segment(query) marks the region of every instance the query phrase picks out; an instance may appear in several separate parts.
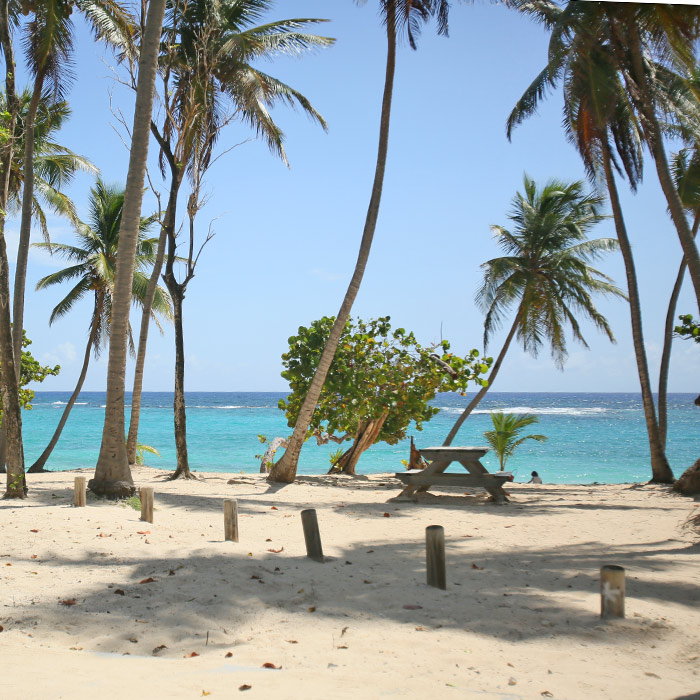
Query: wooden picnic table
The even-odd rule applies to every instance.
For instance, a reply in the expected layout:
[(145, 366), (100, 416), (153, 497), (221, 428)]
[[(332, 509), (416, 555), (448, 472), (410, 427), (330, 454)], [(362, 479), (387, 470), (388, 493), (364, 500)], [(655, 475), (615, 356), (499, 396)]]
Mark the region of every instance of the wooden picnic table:
[[(455, 486), (465, 488), (482, 487), (491, 495), (496, 503), (505, 503), (509, 500), (502, 486), (510, 477), (506, 474), (490, 474), (479, 460), (490, 450), (485, 447), (432, 447), (419, 450), (421, 457), (425, 460), (430, 460), (430, 464), (425, 469), (402, 472), (395, 475), (406, 486), (395, 500), (414, 500), (414, 494), (427, 491), (432, 486)], [(444, 473), (448, 466), (455, 461), (462, 465), (469, 473)]]

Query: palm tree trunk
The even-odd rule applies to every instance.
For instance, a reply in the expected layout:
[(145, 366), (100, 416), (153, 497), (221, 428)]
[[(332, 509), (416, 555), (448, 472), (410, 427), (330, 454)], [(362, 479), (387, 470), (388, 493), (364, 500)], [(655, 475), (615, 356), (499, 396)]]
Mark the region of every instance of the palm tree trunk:
[(607, 132), (601, 138), (604, 171), (618, 239), (626, 271), (633, 341), (637, 365), (651, 456), (652, 477), (651, 483), (673, 483), (674, 479), (661, 442), (651, 386), (643, 336), (641, 308), (634, 259), (621, 208), (611, 163), (611, 155), (607, 139)]
[[(13, 307), (13, 327), (14, 331), (13, 344), (15, 357), (21, 358), (22, 336), (27, 265), (31, 231), (34, 184), (34, 166), (33, 168), (35, 121), (36, 115), (41, 96), (46, 69), (42, 67), (36, 76), (32, 95), (27, 113), (24, 138), (25, 142), (23, 168), (24, 172), (23, 183), (22, 208), (14, 286)], [(19, 362), (16, 368), (19, 376), (20, 367)]]
[(164, 276), (166, 284), (171, 295), (173, 303), (175, 334), (175, 375), (174, 398), (174, 422), (177, 463), (176, 470), (171, 478), (194, 478), (189, 469), (186, 428), (186, 409), (184, 389), (184, 373), (185, 367), (183, 326), (182, 319), (182, 311), (184, 296), (184, 285), (178, 284), (171, 271)]
[(291, 483), (295, 480), (299, 457), (308, 429), (325, 381), (362, 280), (371, 248), (377, 222), (381, 199), (388, 151), (389, 133), (394, 80), (396, 61), (396, 0), (388, 0), (386, 4), (387, 57), (376, 169), (372, 191), (359, 252), (354, 271), (344, 298), (301, 409), (291, 438), (283, 456), (273, 467), (269, 476), (269, 481)]
[[(26, 494), (26, 484), (22, 438), (22, 424), (18, 382), (19, 370), (15, 364), (10, 313), (10, 278), (5, 235), (4, 235), (10, 176), (18, 110), (15, 82), (15, 66), (12, 42), (9, 32), (8, 0), (0, 0), (0, 41), (5, 62), (5, 86), (7, 106), (10, 115), (9, 136), (0, 155), (0, 391), (2, 395), (3, 415), (2, 421), (6, 437), (6, 468), (7, 488), (4, 498), (24, 498)], [(21, 363), (21, 353), (16, 362)]]
[[(678, 300), (687, 267), (685, 258), (682, 259), (669, 302), (664, 328), (664, 339), (659, 371), (658, 406), (658, 423), (661, 444), (665, 451), (667, 440), (667, 415), (668, 409), (667, 400), (668, 380), (675, 319)], [(700, 210), (695, 217), (692, 232), (693, 237), (696, 237), (700, 221)]]
[(463, 423), (478, 405), (492, 385), (499, 371), (506, 354), (518, 328), (520, 314), (518, 312), (501, 350), (490, 372), (487, 385), (482, 387), (465, 409), (459, 417), (443, 443), (443, 446), (450, 446), (457, 434)]
[(28, 470), (28, 473), (37, 473), (46, 471), (44, 467), (60, 437), (73, 406), (79, 395), (85, 380), (90, 360), (90, 356), (96, 341), (99, 319), (98, 317), (100, 301), (96, 300), (91, 329), (85, 350), (82, 368), (75, 388), (64, 409), (58, 425), (49, 443), (41, 455)]
[(119, 240), (119, 256), (116, 270), (112, 306), (105, 417), (101, 447), (94, 477), (87, 486), (96, 494), (118, 497), (130, 496), (135, 490), (126, 453), (125, 434), (124, 403), (128, 328), (134, 267), (140, 220), (144, 181), (148, 152), (151, 119), (162, 24), (166, 0), (150, 0), (145, 31), (140, 53), (137, 90), (129, 165)]
[(152, 306), (164, 260), (168, 233), (168, 229), (174, 231), (175, 225), (177, 197), (182, 177), (173, 176), (163, 224), (159, 239), (156, 257), (143, 304), (143, 308), (133, 385), (129, 430), (127, 440), (127, 458), (130, 465), (135, 463), (138, 438), (144, 369), (148, 336), (150, 326)]

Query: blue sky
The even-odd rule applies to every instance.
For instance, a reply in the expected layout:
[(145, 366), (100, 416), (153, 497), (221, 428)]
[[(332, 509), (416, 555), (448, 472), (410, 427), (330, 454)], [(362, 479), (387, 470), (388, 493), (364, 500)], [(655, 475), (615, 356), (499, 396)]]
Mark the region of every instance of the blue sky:
[[(278, 108), (274, 116), (285, 131), (289, 170), (259, 142), (248, 141), (221, 158), (209, 172), (207, 187), (210, 199), (197, 224), (203, 237), (212, 219), (216, 236), (206, 248), (185, 300), (186, 388), (193, 391), (284, 391), (279, 358), (297, 327), (337, 311), (355, 262), (374, 171), (386, 45), (374, 1), (359, 7), (349, 0), (284, 0), (270, 17), (322, 17), (332, 20), (317, 31), (338, 39), (333, 47), (302, 58), (281, 58), (261, 67), (304, 93), (330, 123), (327, 135), (300, 113)], [(482, 347), (483, 319), (473, 301), (484, 261), (499, 254), (488, 229), (491, 224), (508, 225), (506, 214), (526, 172), (540, 182), (552, 177), (574, 180), (585, 177), (579, 158), (562, 133), (560, 97), (554, 93), (536, 116), (517, 129), (511, 144), (505, 138), (506, 115), (546, 60), (547, 35), (529, 20), (494, 4), (454, 5), (449, 39), (437, 37), (433, 27), (427, 27), (416, 52), (403, 45), (399, 53), (390, 147), (383, 202), (371, 257), (353, 313), (364, 318), (389, 314), (397, 326), (409, 327), (424, 344), (446, 337), (458, 353)], [(547, 352), (535, 359), (513, 347), (493, 388), (497, 391), (638, 391), (627, 304), (602, 298), (597, 305), (610, 321), (619, 343), (612, 345), (590, 326), (583, 326), (590, 351), (572, 342), (565, 371), (558, 372)], [(61, 135), (61, 143), (92, 159), (107, 181), (124, 183), (128, 158), (109, 100), (131, 120), (134, 95), (114, 81), (112, 57), (95, 44), (84, 27), (78, 26), (74, 82), (69, 95), (74, 115)], [(620, 182), (628, 228), (633, 240), (644, 309), (645, 336), (655, 382), (667, 300), (682, 254), (649, 158), (643, 186), (634, 197)], [(72, 390), (80, 370), (91, 309), (87, 301), (49, 329), (48, 314), (61, 297), (57, 289), (34, 292), (37, 279), (64, 265), (35, 250), (30, 257), (25, 324), (36, 358), (63, 366), (60, 376), (44, 382), (43, 390)], [(172, 327), (162, 336), (151, 330), (144, 389), (172, 391), (174, 355)], [(670, 380), (671, 391), (697, 391), (700, 384), (697, 347), (676, 341)], [(84, 389), (104, 390), (107, 352), (90, 369)], [(92, 177), (79, 176), (69, 191), (83, 214)], [(243, 124), (233, 124), (222, 134), (224, 149), (252, 137)], [(624, 288), (623, 263), (617, 254), (598, 264)], [(51, 220), (52, 238), (70, 243), (72, 234), (67, 222)], [(678, 305), (680, 313), (696, 310), (689, 282)], [(17, 220), (7, 222), (11, 256), (16, 249)], [(154, 143), (150, 153), (152, 181), (164, 189), (156, 165)], [(615, 236), (612, 220), (600, 224), (594, 236)], [(488, 351), (495, 356), (505, 335), (496, 333)], [(155, 206), (154, 196), (146, 195), (144, 213)], [(20, 85), (27, 81), (19, 67)]]

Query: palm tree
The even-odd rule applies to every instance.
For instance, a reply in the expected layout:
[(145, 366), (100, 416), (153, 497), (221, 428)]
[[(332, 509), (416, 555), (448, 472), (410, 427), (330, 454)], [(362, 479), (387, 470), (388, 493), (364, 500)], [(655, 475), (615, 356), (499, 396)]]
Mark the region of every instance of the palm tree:
[[(91, 354), (97, 358), (110, 335), (110, 320), (112, 308), (112, 292), (119, 249), (119, 234), (124, 203), (124, 189), (107, 186), (99, 179), (91, 191), (89, 204), (90, 214), (88, 223), (77, 222), (76, 229), (78, 241), (76, 245), (39, 243), (35, 244), (71, 262), (71, 266), (42, 278), (37, 284), (37, 289), (44, 289), (69, 282), (75, 283), (66, 296), (53, 309), (49, 321), (50, 325), (70, 312), (78, 301), (91, 294), (93, 298), (93, 308), (82, 368), (75, 389), (66, 405), (58, 425), (47, 447), (28, 472), (42, 471), (59, 438), (73, 406), (81, 391), (87, 372)], [(132, 300), (137, 305), (142, 305), (148, 280), (147, 270), (154, 263), (156, 239), (146, 237), (147, 228), (154, 222), (153, 217), (141, 220), (132, 289)], [(172, 314), (169, 297), (163, 289), (158, 288), (153, 307), (161, 316), (171, 319)]]
[[(25, 39), (25, 55), (30, 74), (34, 77), (34, 84), (23, 122), (24, 130), (23, 138), (24, 156), (22, 207), (13, 300), (13, 327), (23, 329), (25, 287), (32, 218), (34, 213), (34, 173), (35, 123), (40, 103), (48, 99), (61, 100), (70, 81), (70, 64), (73, 46), (73, 24), (71, 18), (74, 9), (78, 10), (88, 22), (97, 39), (122, 46), (127, 42), (131, 30), (129, 18), (119, 3), (109, 0), (43, 0), (42, 2), (22, 3), (21, 10), (24, 14), (32, 14), (31, 20), (24, 23)], [(21, 351), (21, 331), (13, 338), (14, 352), (17, 357)]]
[(105, 417), (101, 447), (94, 478), (87, 485), (96, 494), (120, 497), (133, 495), (135, 490), (126, 453), (124, 404), (127, 340), (135, 259), (137, 250), (144, 182), (147, 159), (160, 38), (166, 0), (150, 0), (140, 55), (132, 138), (120, 237), (120, 249), (113, 290)]
[[(671, 293), (664, 325), (664, 339), (660, 363), (658, 397), (658, 420), (660, 441), (665, 450), (667, 434), (667, 404), (668, 382), (672, 346), (677, 310), (677, 304), (687, 268), (685, 257), (683, 257)], [(687, 148), (682, 150), (674, 156), (672, 163), (674, 178), (683, 205), (693, 217), (692, 236), (696, 237), (700, 222), (700, 154), (697, 144), (689, 155)]]
[(484, 328), (484, 346), (488, 345), (491, 335), (500, 325), (508, 311), (515, 307), (514, 319), (501, 350), (492, 367), (487, 384), (478, 392), (458, 419), (443, 444), (450, 445), (464, 422), (492, 386), (513, 339), (517, 336), (526, 351), (536, 357), (544, 342), (548, 342), (556, 365), (562, 369), (566, 358), (566, 324), (570, 326), (574, 338), (587, 347), (576, 315), (586, 317), (614, 343), (614, 337), (606, 319), (594, 306), (591, 295), (596, 293), (625, 297), (608, 277), (587, 264), (605, 252), (617, 250), (617, 241), (607, 238), (587, 240), (587, 233), (605, 217), (601, 213), (602, 197), (584, 192), (583, 182), (566, 183), (552, 180), (539, 189), (534, 181), (525, 175), (524, 194), (516, 193), (509, 218), (516, 224), (513, 232), (499, 225), (491, 227), (497, 242), (506, 255), (483, 263), (484, 279), (475, 299), (486, 314)]
[(17, 134), (16, 126), (19, 111), (16, 93), (14, 52), (10, 30), (9, 0), (0, 0), (0, 43), (5, 65), (5, 92), (7, 99), (8, 124), (0, 130), (0, 391), (3, 403), (3, 428), (6, 438), (7, 489), (4, 498), (24, 498), (26, 494), (26, 484), (22, 438), (22, 423), (19, 396), (19, 358), (16, 366), (12, 341), (12, 327), (10, 313), (10, 278), (5, 235), (5, 226), (12, 158)]
[[(152, 130), (160, 146), (162, 172), (170, 178), (168, 201), (161, 236), (161, 257), (167, 240), (168, 254), (163, 277), (174, 302), (176, 346), (174, 412), (177, 465), (174, 477), (191, 478), (187, 450), (184, 386), (184, 336), (182, 323), (183, 301), (187, 287), (194, 275), (198, 254), (194, 244), (194, 220), (201, 205), (200, 188), (207, 169), (215, 159), (214, 152), (221, 131), (231, 120), (241, 120), (253, 128), (274, 153), (286, 163), (282, 132), (270, 115), (269, 109), (279, 103), (300, 107), (313, 120), (325, 128), (325, 121), (304, 96), (289, 86), (255, 68), (251, 62), (284, 54), (299, 55), (311, 49), (330, 45), (333, 40), (302, 31), (309, 25), (323, 20), (295, 19), (270, 22), (261, 26), (253, 25), (272, 5), (271, 0), (196, 0), (168, 8), (161, 59), (163, 124), (152, 124)], [(135, 459), (138, 431), (143, 370), (149, 321), (144, 311), (132, 397), (132, 411), (127, 448), (130, 463)], [(189, 251), (181, 278), (175, 275), (177, 239), (177, 197), (185, 175), (189, 177), (191, 191), (187, 201)], [(157, 261), (150, 284), (155, 285), (161, 267)]]
[(415, 50), (417, 36), (422, 25), (432, 17), (437, 17), (439, 34), (448, 34), (448, 16), (450, 4), (448, 0), (380, 0), (380, 9), (386, 29), (387, 43), (387, 58), (380, 124), (377, 162), (372, 190), (359, 251), (354, 271), (300, 412), (292, 435), (281, 459), (273, 466), (268, 477), (270, 481), (292, 483), (295, 479), (300, 453), (327, 375), (362, 281), (376, 228), (382, 193), (387, 158), (396, 58), (397, 37), (402, 32), (406, 33), (410, 46)]
[[(644, 342), (640, 300), (634, 258), (621, 207), (614, 172), (626, 175), (633, 191), (641, 180), (643, 163), (643, 130), (628, 94), (628, 87), (620, 73), (617, 53), (612, 41), (605, 39), (598, 25), (605, 25), (605, 18), (597, 17), (599, 24), (585, 24), (591, 17), (570, 4), (556, 12), (542, 11), (543, 6), (530, 2), (522, 2), (519, 9), (533, 15), (552, 29), (548, 54), (548, 64), (522, 96), (508, 119), (507, 132), (510, 139), (513, 128), (533, 113), (549, 87), (562, 83), (564, 90), (564, 123), (567, 135), (579, 152), (590, 179), (597, 181), (602, 173), (609, 195), (617, 235), (626, 271), (632, 334), (651, 455), (652, 480), (661, 483), (673, 482), (673, 476), (665, 454), (657, 420)], [(674, 107), (673, 92), (667, 89), (667, 70), (657, 65), (655, 93), (667, 95), (667, 104)]]
[(488, 443), (499, 458), (500, 470), (503, 471), (506, 463), (517, 447), (527, 440), (531, 439), (540, 442), (545, 442), (548, 438), (541, 434), (532, 434), (520, 437), (520, 434), (524, 428), (540, 421), (534, 414), (505, 414), (501, 412), (490, 412), (494, 429), (483, 433)]

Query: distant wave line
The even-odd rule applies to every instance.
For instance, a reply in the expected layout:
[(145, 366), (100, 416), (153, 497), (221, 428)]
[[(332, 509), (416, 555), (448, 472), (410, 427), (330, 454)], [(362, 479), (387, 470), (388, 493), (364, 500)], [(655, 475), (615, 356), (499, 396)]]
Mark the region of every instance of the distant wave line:
[[(508, 414), (519, 414), (524, 413), (548, 415), (570, 415), (574, 416), (583, 415), (601, 415), (609, 412), (608, 408), (592, 407), (587, 408), (583, 407), (578, 408), (572, 407), (545, 407), (541, 408), (529, 407), (506, 407), (504, 408), (482, 409), (475, 409), (472, 414), (489, 414), (492, 412), (500, 412)], [(449, 413), (461, 414), (464, 409), (457, 407), (439, 407), (443, 411)]]

